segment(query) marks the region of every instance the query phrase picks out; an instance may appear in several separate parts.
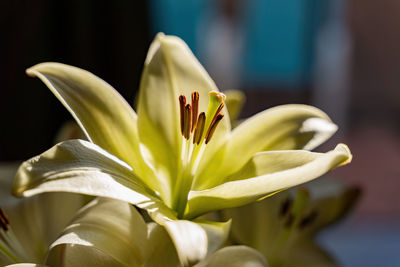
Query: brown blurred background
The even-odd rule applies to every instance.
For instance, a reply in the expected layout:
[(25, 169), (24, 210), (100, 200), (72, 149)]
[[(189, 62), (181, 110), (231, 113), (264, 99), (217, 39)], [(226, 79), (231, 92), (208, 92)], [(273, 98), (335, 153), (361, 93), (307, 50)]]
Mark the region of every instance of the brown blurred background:
[(157, 31), (178, 35), (186, 41), (216, 81), (220, 89), (241, 89), (247, 94), (247, 101), (242, 117), (249, 116), (268, 107), (288, 103), (303, 103), (315, 105), (328, 113), (341, 129), (334, 138), (320, 149), (326, 151), (339, 142), (347, 143), (355, 156), (352, 164), (334, 171), (331, 175), (363, 188), (363, 196), (353, 215), (345, 225), (328, 234), (321, 242), (329, 245), (346, 266), (393, 266), (400, 262), (396, 252), (400, 243), (400, 134), (399, 126), (400, 98), (400, 52), (400, 2), (395, 0), (360, 0), (342, 1), (294, 0), (289, 2), (276, 0), (230, 0), (210, 1), (190, 0), (114, 1), (98, 1), (2, 0), (0, 4), (0, 85), (0, 160), (6, 161), (26, 159), (50, 147), (56, 132), (64, 121), (72, 118), (39, 80), (28, 78), (24, 72), (27, 67), (46, 61), (57, 61), (81, 67), (98, 75), (115, 87), (132, 104), (138, 87), (141, 70), (148, 46)]

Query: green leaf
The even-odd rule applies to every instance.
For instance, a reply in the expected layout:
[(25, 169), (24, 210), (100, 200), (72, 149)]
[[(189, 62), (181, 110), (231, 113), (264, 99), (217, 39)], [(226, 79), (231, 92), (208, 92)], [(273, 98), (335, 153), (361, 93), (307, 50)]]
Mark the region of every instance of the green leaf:
[[(76, 245), (81, 246), (80, 250), (86, 251), (79, 254), (83, 262), (85, 257), (97, 256), (92, 254), (96, 252), (93, 248), (111, 257), (122, 266), (140, 266), (145, 259), (145, 250), (147, 239), (147, 228), (146, 224), (141, 216), (134, 207), (127, 203), (109, 199), (103, 199), (97, 198), (81, 210), (72, 222), (64, 231), (61, 235), (50, 247), (50, 254), (47, 263), (52, 266), (57, 265), (59, 261), (68, 262), (70, 257), (77, 256), (72, 253), (68, 252)], [(53, 252), (52, 250), (60, 245), (66, 245)], [(74, 260), (79, 263), (79, 258)]]
[(197, 267), (218, 267), (222, 266), (237, 267), (267, 267), (268, 265), (264, 257), (256, 250), (249, 247), (243, 246), (229, 246), (219, 250), (215, 253), (206, 261), (196, 266)]
[(26, 73), (30, 76), (40, 78), (68, 110), (79, 124), (89, 140), (136, 168), (138, 175), (149, 171), (146, 167), (140, 152), (137, 125), (137, 115), (129, 105), (118, 92), (105, 82), (96, 76), (84, 70), (74, 67), (58, 63), (42, 63), (29, 68)]
[[(233, 129), (231, 137), (227, 145), (225, 155), (222, 166), (219, 171), (215, 171), (209, 175), (206, 180), (210, 181), (214, 180), (218, 183), (210, 184), (205, 182), (202, 187), (195, 188), (201, 190), (217, 185), (221, 181), (216, 178), (226, 176), (236, 172), (246, 164), (254, 154), (261, 151), (303, 149), (309, 150), (317, 146), (326, 140), (336, 131), (337, 127), (331, 121), (327, 115), (320, 110), (311, 106), (301, 105), (284, 105), (269, 109), (257, 114), (241, 123), (237, 128)], [(219, 158), (215, 158), (213, 162), (219, 162)], [(220, 157), (222, 155), (215, 155)]]
[(58, 191), (78, 193), (111, 198), (121, 200), (145, 208), (159, 211), (163, 213), (171, 212), (136, 175), (130, 166), (96, 145), (82, 140), (68, 140), (57, 145), (40, 155), (24, 162), (19, 168), (13, 183), (13, 193), (18, 196), (28, 197), (37, 194), (45, 192)]
[(340, 143), (335, 149), (326, 153), (316, 153), (305, 151), (274, 151), (258, 153), (238, 172), (229, 178), (227, 182), (210, 189), (199, 191), (191, 191), (189, 194), (188, 206), (185, 214), (185, 218), (192, 218), (210, 211), (244, 205), (265, 197), (278, 191), (304, 183), (320, 176), (334, 168), (350, 162), (352, 157), (347, 147)]

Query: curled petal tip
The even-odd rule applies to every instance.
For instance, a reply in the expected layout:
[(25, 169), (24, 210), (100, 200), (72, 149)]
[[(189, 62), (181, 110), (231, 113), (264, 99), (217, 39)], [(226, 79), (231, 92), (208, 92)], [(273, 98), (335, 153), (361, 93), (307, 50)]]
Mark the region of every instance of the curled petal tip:
[(36, 73), (32, 68), (28, 68), (27, 70), (26, 68), (26, 74), (30, 77), (36, 77)]
[(344, 165), (350, 163), (352, 160), (353, 156), (350, 150), (346, 144), (340, 143), (335, 147), (335, 151), (341, 152), (345, 154), (347, 156), (347, 160), (342, 163), (341, 165)]

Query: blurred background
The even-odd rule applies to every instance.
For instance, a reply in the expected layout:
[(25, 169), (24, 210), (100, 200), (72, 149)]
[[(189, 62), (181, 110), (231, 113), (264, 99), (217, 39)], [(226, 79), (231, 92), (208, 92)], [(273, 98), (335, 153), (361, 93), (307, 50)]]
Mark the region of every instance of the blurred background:
[(24, 73), (26, 68), (43, 61), (57, 61), (87, 69), (110, 83), (132, 104), (136, 95), (143, 63), (149, 44), (157, 32), (177, 35), (185, 40), (222, 90), (231, 89), (242, 89), (248, 98), (241, 117), (246, 117), (272, 106), (289, 103), (302, 103), (314, 105), (324, 110), (339, 127), (338, 133), (319, 150), (331, 150), (338, 141), (348, 144), (354, 156), (353, 163), (333, 172), (329, 175), (361, 187), (364, 193), (353, 213), (342, 223), (323, 233), (319, 239), (344, 266), (400, 266), (400, 153), (400, 133), (398, 116), (400, 112), (400, 54), (397, 49), (400, 45), (400, 2), (395, 0), (326, 0), (294, 0), (290, 1), (270, 0), (151, 0), (147, 1), (1, 0), (0, 5), (0, 161), (23, 160), (40, 153), (51, 146), (56, 132), (64, 122), (71, 119), (70, 115), (39, 80), (28, 78)]

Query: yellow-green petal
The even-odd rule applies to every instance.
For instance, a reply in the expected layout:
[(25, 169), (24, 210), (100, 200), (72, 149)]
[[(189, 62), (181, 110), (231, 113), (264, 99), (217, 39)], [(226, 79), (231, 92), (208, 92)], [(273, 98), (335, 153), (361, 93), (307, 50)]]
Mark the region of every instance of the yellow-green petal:
[(95, 248), (94, 247), (75, 244), (63, 244), (57, 246), (53, 248), (49, 257), (48, 261), (49, 266), (54, 267), (52, 266), (74, 267), (78, 266), (93, 267), (126, 267), (127, 265), (122, 264), (110, 256)]
[(223, 245), (223, 243), (227, 240), (231, 223), (230, 219), (226, 222), (216, 222), (203, 219), (197, 219), (192, 221), (182, 220), (177, 220), (176, 218), (163, 216), (161, 213), (155, 215), (159, 215), (154, 217), (154, 213), (149, 212), (150, 216), (160, 225), (164, 226), (174, 245), (177, 251), (177, 255), (179, 255), (179, 260), (184, 266), (198, 262), (204, 259), (208, 255), (212, 254), (216, 250)]
[[(84, 204), (84, 199), (81, 195), (65, 193), (47, 193), (32, 198), (15, 201), (13, 205), (4, 205), (2, 202), (2, 207), (5, 211), (10, 219), (12, 229), (23, 249), (24, 257), (31, 262), (39, 263), (43, 261), (49, 247), (52, 242), (54, 242), (63, 229), (71, 220), (75, 214)], [(9, 195), (10, 199), (13, 196)]]
[(164, 205), (142, 181), (136, 175), (130, 166), (93, 143), (81, 140), (70, 140), (58, 144), (42, 154), (24, 162), (20, 167), (14, 179), (13, 186), (13, 193), (17, 196), (26, 197), (45, 192), (51, 192), (58, 191), (78, 193), (111, 198), (121, 200), (145, 208), (149, 207), (153, 210), (163, 210), (163, 213), (170, 211)]
[[(80, 249), (88, 252), (80, 254), (83, 258), (93, 256), (90, 251), (94, 248), (111, 257), (122, 266), (139, 266), (145, 261), (145, 250), (147, 239), (147, 228), (146, 224), (141, 216), (133, 206), (127, 203), (115, 200), (97, 198), (81, 210), (69, 226), (65, 229), (61, 235), (50, 247), (50, 256), (47, 262), (50, 265), (58, 263), (61, 254), (62, 261), (68, 262), (68, 255), (74, 256), (68, 252), (70, 245), (77, 245), (82, 246)], [(52, 249), (62, 245), (67, 245), (57, 250), (52, 256)]]
[(308, 184), (306, 188), (309, 190), (311, 198), (310, 202), (307, 206), (307, 213), (315, 212), (317, 214), (313, 222), (302, 230), (302, 235), (312, 236), (324, 228), (336, 223), (345, 217), (354, 207), (361, 194), (360, 188), (356, 186), (350, 186), (338, 180), (329, 179), (328, 177), (316, 180)]
[(225, 243), (228, 237), (231, 225), (231, 220), (229, 220), (225, 222), (217, 222), (200, 219), (197, 219), (193, 221), (201, 226), (206, 232), (207, 238), (207, 254), (210, 255), (213, 253)]
[[(282, 205), (289, 194), (288, 190), (281, 192), (261, 201), (252, 203), (244, 206), (227, 209), (222, 211), (223, 216), (232, 220), (231, 236), (231, 240), (235, 243), (252, 247), (256, 249), (264, 255), (268, 259), (272, 259), (279, 256), (282, 252), (275, 253), (274, 248), (278, 245), (278, 241), (281, 232), (285, 224), (285, 217), (282, 217), (281, 213)], [(286, 251), (282, 251), (283, 255)]]
[(326, 251), (319, 247), (317, 243), (310, 239), (305, 239), (296, 241), (294, 243), (291, 249), (287, 251), (287, 254), (292, 256), (282, 258), (279, 266), (286, 267), (296, 266), (301, 267), (317, 266), (320, 267), (337, 267), (342, 265), (337, 264), (332, 256)]
[[(255, 153), (262, 151), (277, 150), (303, 149), (310, 150), (323, 142), (331, 136), (337, 129), (336, 125), (332, 123), (328, 116), (320, 110), (311, 106), (301, 105), (284, 105), (269, 109), (257, 114), (241, 123), (238, 127), (233, 130), (230, 140), (227, 144), (225, 157), (215, 158), (214, 162), (224, 161), (219, 171), (215, 171), (205, 176), (203, 184), (199, 184), (196, 190), (204, 189), (216, 185), (221, 181), (217, 178), (225, 175), (229, 175), (237, 171), (247, 163)], [(212, 184), (208, 181), (216, 180), (216, 183)]]
[(206, 261), (196, 266), (197, 267), (218, 267), (222, 266), (237, 267), (266, 267), (268, 266), (267, 262), (263, 256), (256, 250), (249, 247), (243, 246), (229, 246), (219, 250), (215, 253)]
[(231, 180), (213, 188), (200, 191), (190, 191), (188, 205), (184, 218), (192, 218), (210, 211), (239, 206), (247, 204), (269, 195), (278, 191), (304, 183), (320, 176), (336, 167), (350, 162), (352, 156), (347, 146), (340, 144), (333, 150), (326, 153), (315, 153), (307, 151), (274, 151), (258, 153), (236, 174), (230, 177)]
[(136, 168), (138, 173), (145, 172), (141, 168), (145, 168), (139, 148), (139, 143), (137, 125), (137, 115), (129, 105), (117, 91), (104, 81), (91, 73), (82, 69), (59, 63), (42, 63), (32, 67), (27, 70), (27, 74), (33, 77), (37, 77), (41, 79), (68, 110), (79, 124), (89, 140)]
[(153, 223), (147, 223), (148, 231), (148, 240), (145, 251), (146, 251), (146, 259), (142, 266), (143, 267), (175, 266), (177, 267), (181, 265), (175, 246), (165, 228), (157, 224)]
[(246, 98), (245, 94), (241, 91), (240, 90), (236, 90), (230, 89), (232, 90), (224, 90), (223, 92), (226, 96), (225, 104), (229, 112), (230, 120), (231, 124), (233, 127), (238, 125), (238, 119), (244, 105)]
[[(138, 114), (138, 123), (141, 142), (147, 147), (153, 156), (155, 166), (159, 171), (159, 178), (163, 179), (163, 183), (170, 182), (176, 178), (176, 173), (180, 167), (181, 145), (182, 139), (180, 131), (179, 95), (185, 95), (188, 103), (191, 101), (191, 92), (198, 91), (200, 96), (199, 103), (199, 112), (203, 111), (206, 112), (208, 103), (208, 92), (212, 90), (218, 91), (217, 87), (185, 43), (180, 38), (173, 36), (166, 36), (163, 34), (158, 34), (151, 45), (146, 59), (141, 81), (139, 101), (137, 110)], [(219, 125), (216, 132), (213, 137), (214, 141), (225, 137), (230, 128), (229, 118), (224, 118)], [(222, 112), (226, 114), (225, 107)]]
[(46, 267), (46, 265), (39, 264), (29, 263), (20, 263), (16, 264), (7, 265), (4, 267)]
[(205, 230), (199, 225), (193, 222), (184, 220), (175, 220), (173, 221), (166, 221), (163, 225), (167, 231), (176, 248), (180, 261), (183, 266), (191, 266), (197, 263), (205, 258), (207, 254), (208, 243), (207, 234)]

